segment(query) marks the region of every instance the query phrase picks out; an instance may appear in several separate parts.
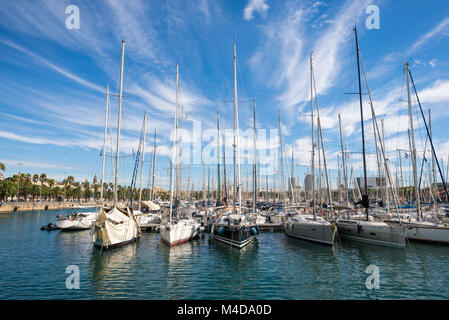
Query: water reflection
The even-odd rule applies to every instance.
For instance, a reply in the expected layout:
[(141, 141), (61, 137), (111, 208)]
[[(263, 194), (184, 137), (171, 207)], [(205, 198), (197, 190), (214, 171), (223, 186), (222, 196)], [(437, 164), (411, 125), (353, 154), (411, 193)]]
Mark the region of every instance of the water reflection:
[(136, 243), (109, 250), (100, 250), (92, 246), (91, 250), (91, 254), (89, 262), (90, 272), (92, 279), (94, 289), (97, 295), (102, 295), (106, 293), (111, 297), (119, 297), (127, 291), (126, 287), (130, 285), (132, 286), (133, 278), (132, 276), (135, 271), (135, 267), (134, 258), (136, 254), (137, 244)]

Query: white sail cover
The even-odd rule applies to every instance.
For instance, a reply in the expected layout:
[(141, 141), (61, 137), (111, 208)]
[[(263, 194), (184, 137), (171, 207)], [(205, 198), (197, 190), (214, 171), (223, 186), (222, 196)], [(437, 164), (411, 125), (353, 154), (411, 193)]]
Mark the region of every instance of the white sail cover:
[(160, 210), (160, 206), (151, 201), (143, 201), (142, 204), (147, 207), (150, 211), (155, 211)]
[(98, 245), (105, 246), (105, 247), (129, 241), (137, 238), (138, 228), (137, 223), (134, 218), (132, 213), (129, 208), (126, 208), (126, 214), (117, 208), (115, 207), (109, 210), (102, 207), (99, 217), (96, 222), (96, 229), (93, 235), (93, 241)]

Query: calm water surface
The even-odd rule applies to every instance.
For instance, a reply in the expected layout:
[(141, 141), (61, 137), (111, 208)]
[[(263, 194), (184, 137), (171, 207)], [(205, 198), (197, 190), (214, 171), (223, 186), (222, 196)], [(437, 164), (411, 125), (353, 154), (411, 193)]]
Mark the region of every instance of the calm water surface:
[[(333, 250), (328, 247), (293, 239), (280, 232), (261, 232), (257, 241), (240, 250), (216, 242), (207, 235), (201, 239), (170, 248), (160, 241), (160, 235), (155, 233), (143, 233), (138, 243), (114, 250), (101, 252), (92, 245), (89, 231), (62, 232), (58, 231), (41, 231), (40, 226), (56, 221), (56, 214), (69, 214), (72, 210), (0, 214), (0, 299), (449, 299), (449, 246), (414, 244), (405, 250), (348, 242), (343, 242), (343, 249)], [(80, 270), (80, 290), (68, 290), (65, 285), (67, 275), (65, 271), (68, 265), (77, 265)], [(364, 284), (369, 274), (364, 272), (369, 264), (380, 267), (380, 289), (368, 290)]]

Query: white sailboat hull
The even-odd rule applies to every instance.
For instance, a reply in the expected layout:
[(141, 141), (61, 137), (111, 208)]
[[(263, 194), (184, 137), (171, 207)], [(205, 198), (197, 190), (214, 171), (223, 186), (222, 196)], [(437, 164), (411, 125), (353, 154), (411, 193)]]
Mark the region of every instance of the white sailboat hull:
[(94, 220), (87, 220), (89, 221), (81, 220), (71, 220), (65, 219), (63, 220), (57, 220), (56, 222), (56, 226), (61, 229), (64, 230), (83, 230), (91, 228), (92, 224), (96, 221)]
[(94, 211), (95, 212), (89, 212), (77, 213), (75, 216), (73, 215), (64, 218), (60, 218), (56, 220), (56, 226), (62, 230), (83, 230), (90, 229), (97, 219), (98, 213)]
[(181, 220), (176, 224), (168, 224), (161, 227), (160, 232), (162, 241), (166, 243), (167, 245), (172, 246), (180, 244), (188, 241), (192, 239), (198, 235), (198, 230), (200, 225), (193, 220), (189, 220), (185, 221)]
[(415, 223), (407, 223), (406, 226), (406, 237), (411, 240), (420, 241), (432, 242), (439, 243), (444, 243), (449, 244), (449, 228), (440, 226), (430, 225)]

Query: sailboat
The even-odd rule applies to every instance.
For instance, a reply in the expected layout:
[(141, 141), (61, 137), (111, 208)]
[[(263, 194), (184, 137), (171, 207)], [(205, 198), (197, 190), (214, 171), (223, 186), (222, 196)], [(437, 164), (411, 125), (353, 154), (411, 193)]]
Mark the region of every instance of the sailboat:
[[(312, 52), (310, 55), (310, 69), (311, 91), (311, 114), (312, 150), (311, 154), (312, 174), (312, 215), (304, 215), (300, 214), (294, 215), (288, 218), (284, 225), (284, 231), (289, 236), (322, 244), (333, 245), (336, 233), (336, 227), (321, 217), (317, 217), (316, 213), (315, 190), (315, 173), (314, 160), (315, 154), (314, 149), (315, 145), (314, 138), (314, 79), (312, 63)], [(322, 138), (318, 104), (317, 103), (317, 97), (315, 91), (315, 103), (318, 115), (318, 127), (321, 139), (323, 153), (324, 155), (324, 146)], [(332, 207), (329, 182), (326, 168), (325, 168), (328, 185), (330, 203)], [(326, 167), (325, 156), (324, 158), (324, 162)]]
[(346, 215), (337, 219), (336, 222), (339, 236), (347, 239), (381, 245), (403, 248), (405, 247), (405, 228), (401, 223), (397, 224), (380, 221), (376, 221), (371, 217), (369, 215), (369, 202), (366, 166), (365, 141), (364, 131), (363, 110), (361, 86), (360, 67), (360, 55), (357, 34), (357, 28), (354, 27), (357, 60), (358, 78), (359, 96), (361, 120), (363, 155), (364, 181), (364, 193), (360, 202), (363, 206), (365, 213), (365, 220), (359, 219)]
[(119, 155), (120, 130), (121, 120), (122, 96), (123, 83), (124, 55), (125, 41), (122, 41), (121, 62), (120, 84), (119, 95), (119, 102), (116, 151), (115, 173), (114, 192), (114, 203), (112, 207), (102, 206), (98, 217), (92, 227), (92, 238), (95, 246), (103, 249), (108, 249), (132, 243), (136, 241), (140, 233), (140, 229), (132, 208), (119, 206), (117, 194)]
[[(175, 167), (178, 163), (177, 145), (178, 133), (177, 129), (178, 127), (178, 95), (179, 73), (179, 66), (177, 63), (176, 70), (176, 93), (174, 126), (175, 132), (173, 143), (173, 150), (171, 172), (170, 204), (169, 216), (168, 220), (163, 223), (160, 228), (161, 240), (168, 245), (172, 246), (189, 241), (197, 236), (201, 225), (194, 219), (188, 216), (179, 216), (177, 203), (180, 201), (175, 201), (176, 205), (174, 207), (174, 187)], [(175, 199), (177, 198), (179, 193), (176, 193)]]
[[(231, 211), (221, 216), (212, 224), (211, 231), (215, 240), (219, 241), (238, 248), (243, 248), (254, 240), (259, 231), (259, 229), (254, 222), (249, 221), (243, 213), (241, 207), (242, 201), (240, 183), (240, 167), (239, 150), (238, 115), (237, 92), (236, 69), (236, 45), (234, 42), (234, 135), (233, 137), (234, 141), (233, 145), (234, 157), (234, 182), (233, 191), (234, 195), (233, 200), (233, 207)], [(238, 196), (238, 211), (237, 208), (237, 194)]]

